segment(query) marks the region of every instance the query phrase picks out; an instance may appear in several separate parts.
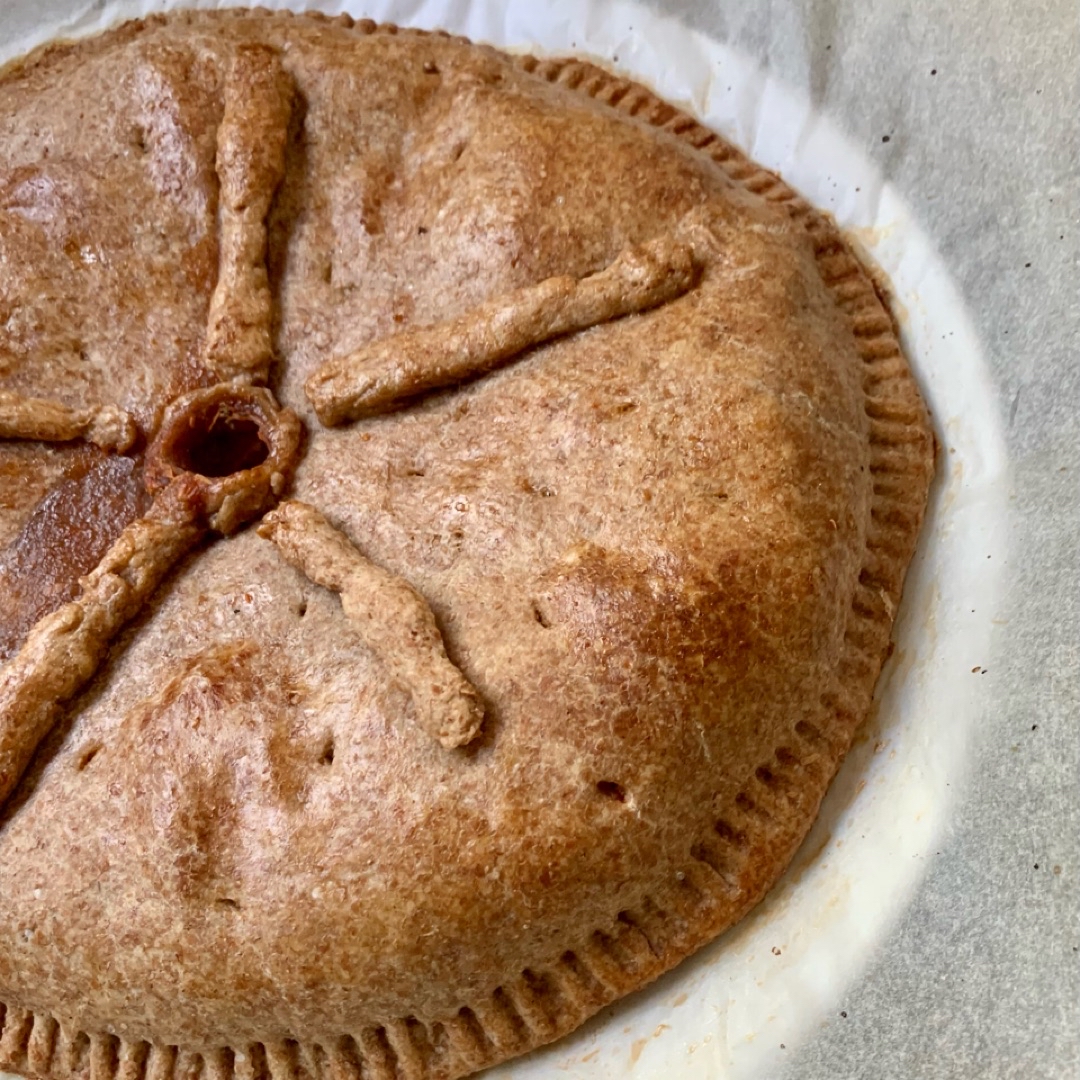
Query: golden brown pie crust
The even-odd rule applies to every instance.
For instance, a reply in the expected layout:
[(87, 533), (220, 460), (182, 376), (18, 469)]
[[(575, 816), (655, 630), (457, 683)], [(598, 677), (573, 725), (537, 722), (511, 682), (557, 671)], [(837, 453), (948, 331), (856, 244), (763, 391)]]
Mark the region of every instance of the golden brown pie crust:
[[(264, 379), (308, 429), (289, 499), (263, 526), (196, 547), (119, 636), (103, 666), (49, 734), (0, 816), (0, 1068), (46, 1077), (454, 1078), (552, 1040), (675, 964), (749, 911), (788, 863), (870, 704), (933, 474), (934, 437), (887, 308), (831, 221), (716, 135), (638, 85), (579, 61), (512, 57), (458, 39), (339, 19), (254, 12), (156, 16), (87, 42), (50, 46), (0, 73), (0, 384), (16, 426), (26, 399), (50, 399), (88, 433), (101, 408), (121, 409), (160, 456), (169, 402), (229, 378), (240, 400)], [(374, 340), (452, 321), (558, 277), (563, 298), (630, 248), (660, 240), (691, 251), (695, 274), (661, 304), (540, 344), (482, 378), (334, 430), (321, 427), (303, 388), (322, 365), (360, 356)], [(18, 540), (49, 509), (38, 502), (90, 450), (13, 441), (0, 437), (0, 588), (25, 571)], [(95, 524), (92, 562), (32, 570), (64, 594), (145, 506), (129, 498)], [(475, 695), (483, 710), (455, 729), (422, 720), (422, 704)], [(394, 577), (413, 591), (387, 593), (405, 614), (385, 626), (363, 596)], [(257, 502), (231, 491), (244, 515), (219, 522), (205, 505), (198, 527), (230, 534)], [(229, 132), (249, 148), (230, 181)], [(284, 473), (258, 490), (266, 500), (285, 493)]]

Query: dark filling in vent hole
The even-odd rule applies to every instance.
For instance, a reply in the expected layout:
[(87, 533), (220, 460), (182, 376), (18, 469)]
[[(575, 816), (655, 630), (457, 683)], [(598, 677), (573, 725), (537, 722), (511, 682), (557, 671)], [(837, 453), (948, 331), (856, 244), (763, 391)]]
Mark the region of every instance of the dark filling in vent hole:
[(329, 736), (326, 741), (320, 757), (320, 763), (324, 765), (330, 765), (334, 762), (335, 750), (333, 737)]
[(189, 427), (176, 437), (171, 448), (171, 458), (180, 469), (210, 478), (223, 477), (260, 466), (269, 456), (269, 448), (262, 438), (259, 423), (245, 416), (236, 414), (226, 405), (216, 405), (206, 416), (193, 416)]
[(599, 781), (596, 785), (597, 790), (601, 795), (619, 802), (624, 802), (626, 797), (625, 792), (621, 785), (612, 781)]

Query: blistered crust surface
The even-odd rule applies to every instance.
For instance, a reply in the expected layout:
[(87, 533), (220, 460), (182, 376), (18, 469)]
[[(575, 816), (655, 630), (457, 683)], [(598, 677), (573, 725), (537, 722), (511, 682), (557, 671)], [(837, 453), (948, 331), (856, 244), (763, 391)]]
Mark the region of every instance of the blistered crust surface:
[[(328, 592), (311, 583), (251, 530), (194, 553), (166, 583), (48, 743), (0, 822), (0, 1065), (47, 1075), (206, 1072), (290, 1077), (330, 1067), (344, 1076), (457, 1076), (552, 1038), (661, 971), (742, 915), (785, 866), (869, 702), (925, 501), (933, 439), (885, 310), (834, 231), (777, 181), (646, 92), (582, 64), (520, 62), (457, 41), (286, 17), (176, 16), (40, 55), (0, 79), (0, 313), (15, 330), (0, 346), (0, 387), (83, 410), (117, 405), (151, 434), (173, 396), (217, 379), (202, 364), (219, 256), (215, 132), (227, 109), (222, 85), (242, 43), (277, 49), (295, 94), (281, 180), (266, 224), (277, 395), (307, 421), (309, 437), (292, 495), (320, 510), (368, 559), (407, 580), (431, 605), (451, 659), (481, 696), (485, 724), (477, 741), (450, 753), (410, 720), (410, 696)], [(321, 365), (388, 335), (434, 324), (551, 277), (595, 274), (627, 247), (673, 233), (692, 210), (700, 275), (693, 288), (659, 307), (556, 340), (471, 383), (333, 431), (319, 426), (303, 387)], [(0, 537), (18, 536), (68, 453), (0, 442), (0, 475), (30, 459), (32, 483), (1, 488)]]

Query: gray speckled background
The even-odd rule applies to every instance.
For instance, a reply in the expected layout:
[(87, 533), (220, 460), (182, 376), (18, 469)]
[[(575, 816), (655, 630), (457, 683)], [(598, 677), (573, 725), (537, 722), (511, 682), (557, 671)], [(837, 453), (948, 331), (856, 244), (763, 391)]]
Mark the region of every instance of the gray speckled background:
[[(789, 1066), (772, 1080), (921, 1080), (1059, 1080), (1080, 1077), (1080, 548), (1080, 7), (1076, 0), (1033, 3), (975, 0), (646, 0), (711, 36), (729, 41), (811, 96), (884, 169), (933, 239), (964, 294), (1002, 397), (1014, 485), (1007, 595), (986, 677), (992, 691), (971, 751), (978, 757), (946, 832), (907, 912), (816, 1036), (791, 1054)], [(27, 26), (63, 10), (92, 6), (89, 0), (40, 0), (25, 6)]]
[(1046, 1080), (1080, 1077), (1080, 363), (1080, 9), (1075, 0), (1046, 0), (1038, 4), (949, 0), (805, 0), (801, 3), (672, 0), (654, 4), (708, 34), (733, 42), (796, 86), (810, 87), (814, 98), (884, 169), (929, 231), (964, 294), (1005, 405), (1013, 478), (1009, 586), (988, 675), (996, 704), (982, 716), (972, 777), (913, 903), (859, 981), (852, 985), (838, 1013), (775, 1080), (824, 1080), (828, 1078)]

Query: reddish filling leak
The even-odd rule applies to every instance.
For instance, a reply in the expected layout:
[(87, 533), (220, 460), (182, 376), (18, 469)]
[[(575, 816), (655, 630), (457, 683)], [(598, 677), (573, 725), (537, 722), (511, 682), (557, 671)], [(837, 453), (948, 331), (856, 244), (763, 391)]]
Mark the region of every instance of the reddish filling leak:
[(0, 663), (16, 652), (35, 621), (79, 595), (79, 578), (93, 569), (125, 527), (149, 508), (150, 498), (144, 490), (141, 459), (107, 455), (90, 446), (76, 455), (64, 478), (43, 498), (18, 535), (0, 555)]

